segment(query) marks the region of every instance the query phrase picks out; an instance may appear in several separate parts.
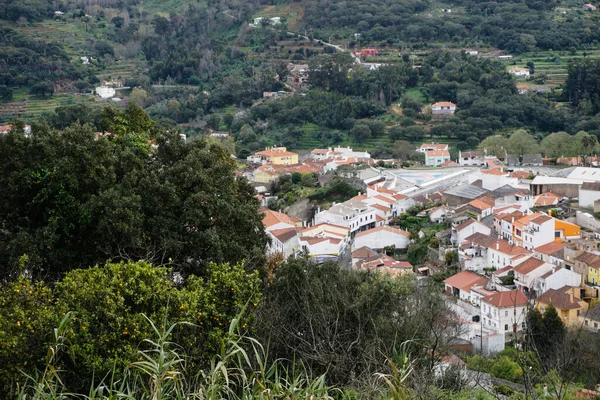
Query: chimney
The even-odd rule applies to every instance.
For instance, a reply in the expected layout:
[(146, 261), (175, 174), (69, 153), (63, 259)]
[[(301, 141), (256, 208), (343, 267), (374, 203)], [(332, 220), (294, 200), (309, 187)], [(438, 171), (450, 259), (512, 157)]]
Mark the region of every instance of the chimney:
[(499, 241), (497, 241), (496, 244), (496, 250), (499, 250)]
[(570, 290), (569, 295), (571, 303), (575, 300), (574, 299), (572, 288), (571, 291)]
[(514, 216), (510, 218), (512, 219), (511, 223), (514, 223)]

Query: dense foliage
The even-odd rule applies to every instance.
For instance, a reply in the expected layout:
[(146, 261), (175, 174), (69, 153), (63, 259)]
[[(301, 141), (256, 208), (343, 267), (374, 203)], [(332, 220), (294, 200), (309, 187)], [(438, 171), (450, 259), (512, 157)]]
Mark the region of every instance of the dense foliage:
[[(89, 386), (93, 376), (103, 377), (115, 368), (120, 371), (135, 360), (140, 342), (153, 337), (153, 329), (146, 318), (163, 325), (169, 321), (187, 321), (173, 332), (173, 338), (181, 347), (180, 354), (187, 357), (188, 366), (197, 368), (206, 363), (218, 348), (232, 321), (248, 303), (252, 309), (259, 301), (259, 279), (257, 273), (247, 274), (242, 265), (210, 264), (207, 269), (206, 278), (190, 277), (182, 284), (175, 284), (171, 278), (171, 271), (165, 268), (156, 268), (149, 264), (129, 262), (71, 271), (53, 289), (40, 283), (36, 284), (23, 277), (2, 287), (0, 318), (0, 333), (3, 340), (0, 356), (3, 365), (0, 386), (6, 395), (10, 384), (23, 379), (22, 370), (34, 372), (33, 368), (41, 368), (52, 339), (51, 331), (67, 313), (74, 312), (68, 331), (69, 355), (62, 362), (68, 374), (62, 374), (69, 387), (78, 390)], [(251, 313), (247, 313), (241, 323), (246, 324)]]
[[(1, 186), (5, 188), (0, 195), (0, 255), (5, 277), (17, 275), (19, 257), (27, 253), (29, 260), (25, 268), (36, 277), (54, 279), (67, 270), (103, 263), (107, 259), (142, 259), (158, 264), (170, 263), (179, 271), (201, 275), (210, 262), (238, 262), (245, 258), (252, 265), (259, 266), (266, 240), (254, 191), (245, 180), (235, 178), (233, 171), (235, 167), (229, 153), (219, 146), (196, 140), (186, 145), (176, 132), (169, 133), (156, 128), (139, 107), (131, 106), (124, 112), (106, 108), (101, 124), (110, 135), (96, 138), (89, 126), (74, 126), (59, 133), (40, 126), (36, 127), (30, 139), (16, 131), (0, 137)], [(149, 138), (154, 136), (159, 149), (154, 151), (148, 143)]]
[(312, 29), (317, 37), (326, 38), (328, 34), (334, 33), (348, 37), (355, 33), (359, 33), (358, 44), (363, 45), (376, 44), (386, 46), (422, 48), (436, 46), (436, 42), (462, 42), (473, 43), (479, 40), (512, 53), (521, 53), (535, 49), (565, 49), (596, 43), (600, 39), (596, 26), (596, 17), (587, 17), (582, 10), (573, 11), (563, 20), (556, 18), (557, 11), (553, 10), (559, 3), (555, 1), (485, 1), (455, 0), (444, 3), (448, 8), (439, 8), (438, 3), (427, 1), (406, 1), (401, 3), (385, 0), (375, 2), (358, 0), (348, 2), (328, 1), (308, 1), (303, 20), (305, 27)]

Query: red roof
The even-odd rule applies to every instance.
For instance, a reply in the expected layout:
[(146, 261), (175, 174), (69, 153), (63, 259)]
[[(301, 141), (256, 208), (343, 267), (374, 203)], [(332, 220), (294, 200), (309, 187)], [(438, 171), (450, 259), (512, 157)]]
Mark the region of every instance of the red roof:
[(488, 296), (483, 297), (481, 300), (500, 308), (504, 307), (523, 306), (528, 305), (528, 300), (524, 293), (520, 290), (514, 290), (512, 291), (508, 291), (498, 292)]
[(450, 155), (448, 151), (446, 150), (429, 150), (431, 151), (426, 151), (427, 156), (430, 157), (442, 156), (443, 157), (450, 157)]
[(488, 283), (487, 279), (479, 275), (469, 271), (462, 271), (450, 277), (443, 281), (448, 285), (463, 291), (470, 291), (471, 287), (476, 285), (479, 286), (484, 286)]
[(550, 242), (550, 243), (540, 246), (534, 249), (537, 252), (548, 255), (553, 254), (562, 250), (567, 246), (563, 243), (559, 242)]
[(433, 104), (432, 107), (456, 107), (456, 104), (455, 104), (451, 102), (441, 101), (443, 102), (438, 102)]
[(538, 259), (531, 257), (514, 268), (514, 272), (520, 273), (523, 274), (527, 274), (533, 271), (538, 268), (544, 264), (546, 264), (544, 262)]

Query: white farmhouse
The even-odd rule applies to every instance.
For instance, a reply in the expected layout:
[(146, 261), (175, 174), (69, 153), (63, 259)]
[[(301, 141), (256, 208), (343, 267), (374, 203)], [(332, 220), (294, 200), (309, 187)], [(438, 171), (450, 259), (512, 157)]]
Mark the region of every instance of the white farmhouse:
[(456, 109), (456, 104), (449, 102), (437, 102), (431, 106), (433, 116), (434, 115), (451, 115), (455, 113)]

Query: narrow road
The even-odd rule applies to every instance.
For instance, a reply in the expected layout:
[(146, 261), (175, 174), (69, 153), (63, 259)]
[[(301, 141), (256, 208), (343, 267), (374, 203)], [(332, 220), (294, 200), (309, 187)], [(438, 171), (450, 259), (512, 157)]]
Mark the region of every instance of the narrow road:
[[(320, 40), (316, 39), (312, 39), (313, 40), (312, 41), (316, 43), (321, 42), (326, 46), (332, 47), (338, 51), (341, 52), (346, 52), (348, 51), (340, 46), (336, 45)], [(286, 32), (291, 35), (295, 35), (304, 39), (310, 41), (311, 39), (308, 37), (294, 32), (288, 32), (290, 31)], [(354, 54), (355, 53), (349, 52), (350, 54), (353, 58), (355, 63), (360, 64), (361, 64), (361, 59)]]

